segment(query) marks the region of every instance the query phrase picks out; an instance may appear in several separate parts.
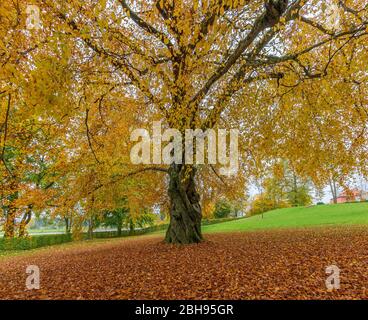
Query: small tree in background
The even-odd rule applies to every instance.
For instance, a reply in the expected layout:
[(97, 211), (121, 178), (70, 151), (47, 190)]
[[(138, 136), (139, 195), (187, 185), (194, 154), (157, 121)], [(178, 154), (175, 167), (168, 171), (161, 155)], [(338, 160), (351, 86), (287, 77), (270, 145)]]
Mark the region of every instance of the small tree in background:
[(308, 186), (304, 185), (299, 185), (301, 186), (297, 186), (289, 191), (287, 194), (287, 198), (290, 204), (295, 207), (296, 206), (307, 206), (312, 204), (312, 198), (310, 194), (309, 195), (310, 190), (309, 190)]
[(290, 207), (290, 203), (288, 201), (282, 200), (276, 202), (269, 197), (265, 194), (264, 194), (257, 196), (251, 203), (251, 208), (249, 212), (251, 216), (259, 214), (262, 214), (262, 219), (263, 217), (263, 213), (269, 211), (276, 209)]
[(216, 218), (225, 218), (229, 217), (232, 212), (232, 208), (231, 204), (227, 201), (222, 199), (223, 200), (219, 200), (215, 205), (214, 216)]
[(127, 219), (129, 210), (125, 207), (121, 207), (123, 208), (118, 208), (112, 211), (108, 211), (104, 213), (103, 220), (103, 225), (110, 227), (117, 228), (117, 235), (121, 237), (122, 231), (122, 229)]
[(306, 206), (312, 204), (312, 197), (310, 194), (310, 182), (297, 175), (296, 171), (285, 161), (280, 161), (273, 166), (270, 176), (263, 181), (262, 185), (263, 193), (255, 198), (251, 204), (250, 214), (253, 215), (280, 208), (302, 206)]
[(134, 214), (130, 212), (126, 198), (124, 198), (118, 203), (120, 203), (119, 207), (113, 210), (105, 211), (102, 218), (102, 225), (109, 227), (117, 228), (117, 235), (120, 236), (122, 235), (122, 229), (124, 228), (129, 229), (130, 232), (135, 231), (136, 227), (141, 228), (145, 228), (146, 226), (150, 226), (154, 225), (157, 216), (149, 211), (146, 207), (138, 214)]

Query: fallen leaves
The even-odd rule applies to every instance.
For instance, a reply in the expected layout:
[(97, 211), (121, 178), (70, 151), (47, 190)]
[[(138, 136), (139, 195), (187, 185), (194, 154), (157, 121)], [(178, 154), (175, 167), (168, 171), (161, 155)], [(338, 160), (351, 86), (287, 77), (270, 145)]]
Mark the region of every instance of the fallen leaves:
[[(185, 246), (165, 245), (160, 236), (144, 236), (101, 243), (90, 243), (77, 246), (48, 248), (28, 255), (3, 258), (0, 262), (0, 299), (7, 299), (348, 299), (367, 298), (368, 274), (368, 230), (362, 227), (271, 231), (207, 235), (204, 243)], [(335, 263), (341, 270), (341, 288), (329, 293), (325, 287), (326, 267)], [(41, 289), (31, 291), (25, 290), (26, 266), (31, 264), (39, 266), (41, 274)]]

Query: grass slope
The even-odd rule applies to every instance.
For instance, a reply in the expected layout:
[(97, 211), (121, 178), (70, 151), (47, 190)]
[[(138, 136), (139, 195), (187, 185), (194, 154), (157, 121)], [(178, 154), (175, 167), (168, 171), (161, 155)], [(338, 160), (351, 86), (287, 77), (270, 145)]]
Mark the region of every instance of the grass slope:
[(329, 205), (324, 205), (309, 207), (303, 207), (280, 209), (275, 210), (265, 213), (263, 219), (260, 215), (247, 218), (213, 225), (203, 226), (203, 232), (209, 233), (212, 232), (231, 232), (251, 230), (271, 229), (282, 228), (296, 228), (314, 226), (326, 226), (349, 225), (361, 225), (368, 224), (368, 202), (363, 203), (356, 203)]

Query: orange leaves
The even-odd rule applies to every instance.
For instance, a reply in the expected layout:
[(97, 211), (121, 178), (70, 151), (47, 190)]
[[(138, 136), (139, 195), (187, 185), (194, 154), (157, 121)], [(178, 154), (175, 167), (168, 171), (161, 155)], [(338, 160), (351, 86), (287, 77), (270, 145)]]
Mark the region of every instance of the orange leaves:
[[(207, 235), (208, 241), (200, 244), (185, 246), (168, 246), (161, 242), (161, 236), (147, 236), (114, 240), (107, 242), (82, 243), (59, 247), (53, 247), (22, 256), (2, 258), (0, 262), (0, 298), (5, 299), (41, 299), (46, 297), (50, 299), (229, 299), (347, 299), (366, 298), (366, 290), (368, 281), (365, 249), (368, 245), (366, 228), (341, 228), (323, 228), (294, 231), (278, 231), (217, 234)], [(39, 266), (41, 273), (41, 290), (24, 290), (25, 266), (31, 264)], [(335, 263), (341, 270), (340, 289), (329, 293), (325, 286), (326, 267)]]
[(20, 187), (21, 193), (20, 191), (20, 196), (15, 202), (15, 206), (20, 209), (24, 209), (26, 207), (30, 204), (32, 204), (33, 209), (37, 211), (41, 211), (45, 208), (45, 204), (49, 202), (56, 195), (56, 191), (51, 189), (47, 190), (43, 190), (38, 188), (29, 188), (26, 184)]
[[(360, 10), (359, 1), (350, 1), (349, 5), (360, 14), (341, 12), (341, 30), (348, 34), (332, 37), (325, 29), (324, 16), (320, 13), (322, 1), (311, 0), (301, 2), (305, 7), (289, 13), (270, 5), (267, 12), (264, 1), (228, 0), (224, 1), (89, 1), (36, 1), (42, 12), (42, 29), (37, 32), (24, 31), (24, 16), (19, 17), (13, 1), (3, 0), (0, 7), (0, 85), (1, 101), (0, 128), (4, 127), (6, 96), (11, 91), (13, 102), (7, 143), (9, 160), (20, 181), (29, 185), (23, 187), (24, 197), (19, 206), (27, 205), (25, 199), (47, 209), (48, 198), (67, 210), (84, 203), (94, 194), (98, 208), (108, 207), (119, 194), (127, 195), (135, 212), (139, 206), (149, 206), (166, 201), (166, 179), (151, 173), (119, 180), (135, 170), (129, 159), (130, 142), (129, 137), (132, 129), (149, 127), (153, 120), (163, 120), (165, 126), (181, 129), (217, 126), (224, 129), (239, 128), (242, 174), (224, 184), (216, 175), (217, 168), (201, 168), (199, 184), (205, 201), (224, 195), (243, 198), (247, 179), (262, 172), (269, 162), (278, 158), (287, 158), (298, 166), (298, 170), (315, 178), (333, 164), (345, 173), (368, 162), (366, 149), (367, 95), (367, 50), (365, 30), (366, 13)], [(47, 183), (55, 180), (54, 192), (32, 190), (30, 178), (40, 174)], [(265, 18), (272, 10), (281, 26), (272, 31), (264, 27), (273, 17)], [(298, 18), (297, 13), (312, 16), (313, 22)], [(360, 25), (362, 30), (356, 32), (348, 31)], [(209, 200), (204, 206), (208, 212)]]

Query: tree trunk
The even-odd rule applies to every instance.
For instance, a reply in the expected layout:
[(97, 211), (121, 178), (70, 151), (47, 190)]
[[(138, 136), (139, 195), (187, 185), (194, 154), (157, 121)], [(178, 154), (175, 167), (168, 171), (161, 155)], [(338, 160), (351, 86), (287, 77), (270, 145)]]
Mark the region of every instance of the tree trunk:
[(28, 234), (26, 228), (30, 221), (31, 221), (32, 215), (32, 205), (29, 205), (26, 211), (23, 216), (19, 226), (19, 230), (18, 235), (19, 238), (26, 237)]
[(333, 181), (334, 195), (334, 203), (337, 204), (337, 192), (336, 183), (334, 179)]
[(293, 189), (294, 187), (293, 194), (294, 192), (293, 196), (294, 200), (293, 198), (293, 203), (292, 205), (296, 207), (297, 205), (298, 207), (297, 198), (297, 194), (298, 190), (297, 183), (297, 177), (294, 171), (292, 172), (293, 178)]
[(118, 223), (117, 228), (117, 236), (120, 237), (121, 237), (122, 233), (122, 223)]
[(65, 224), (65, 228), (66, 234), (70, 234), (71, 232), (71, 219), (67, 218), (69, 217), (64, 217)]
[(337, 204), (337, 192), (336, 183), (334, 179), (332, 177), (330, 180), (329, 178), (329, 183), (331, 192), (333, 199), (333, 203), (336, 204)]
[[(9, 203), (6, 209), (6, 218), (4, 226), (4, 238), (14, 238), (15, 236), (15, 221), (17, 210), (15, 203), (16, 199), (18, 199), (18, 191), (16, 191), (11, 195), (9, 197)], [(19, 188), (18, 187), (17, 183), (13, 180), (10, 185), (10, 189), (12, 190), (16, 190)]]
[(92, 218), (91, 217), (88, 221), (88, 237), (89, 239), (93, 239), (93, 231), (94, 227)]
[(134, 222), (132, 217), (131, 216), (128, 220), (129, 231), (129, 235), (133, 235), (134, 234), (135, 226)]
[(168, 243), (183, 244), (198, 243), (203, 240), (201, 230), (201, 222), (202, 216), (200, 204), (200, 197), (196, 190), (195, 181), (195, 168), (192, 166), (186, 166), (178, 164), (172, 164), (169, 170), (170, 179), (168, 192), (170, 199), (170, 223), (166, 234), (165, 241)]
[(16, 209), (13, 205), (12, 202), (7, 209), (6, 219), (4, 227), (4, 238), (14, 238), (15, 234), (15, 223)]

